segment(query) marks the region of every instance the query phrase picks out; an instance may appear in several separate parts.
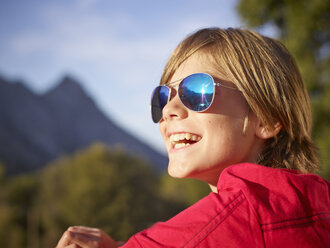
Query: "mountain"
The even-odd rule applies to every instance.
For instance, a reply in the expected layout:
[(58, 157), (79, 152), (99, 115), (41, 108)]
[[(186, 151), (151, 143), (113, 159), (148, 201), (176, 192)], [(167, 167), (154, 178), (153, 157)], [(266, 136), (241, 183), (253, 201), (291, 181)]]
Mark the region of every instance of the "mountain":
[(0, 77), (0, 160), (5, 166), (7, 176), (36, 170), (62, 155), (66, 154), (70, 154), (95, 142), (103, 142), (111, 147), (118, 146), (124, 149), (127, 153), (136, 155), (148, 161), (155, 166), (158, 171), (163, 171), (167, 163), (167, 158), (118, 126), (99, 109), (93, 100), (86, 92), (77, 81), (67, 75), (56, 87), (43, 94), (36, 94), (28, 88), (21, 82), (10, 82)]

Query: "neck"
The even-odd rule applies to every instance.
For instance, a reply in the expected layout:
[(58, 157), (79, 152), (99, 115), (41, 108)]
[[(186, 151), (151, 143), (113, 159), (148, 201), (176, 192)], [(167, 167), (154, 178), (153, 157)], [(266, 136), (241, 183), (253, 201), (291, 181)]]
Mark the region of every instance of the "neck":
[(217, 193), (218, 193), (217, 188), (217, 186), (210, 184), (209, 183), (209, 187), (210, 187), (212, 192)]

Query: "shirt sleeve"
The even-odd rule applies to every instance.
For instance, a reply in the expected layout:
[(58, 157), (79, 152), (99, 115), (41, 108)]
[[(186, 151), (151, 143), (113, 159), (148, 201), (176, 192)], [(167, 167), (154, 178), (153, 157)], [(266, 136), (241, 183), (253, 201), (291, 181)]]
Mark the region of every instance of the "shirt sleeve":
[(129, 248), (133, 247), (138, 248), (200, 247), (262, 247), (262, 235), (254, 213), (249, 207), (246, 198), (240, 190), (239, 192), (222, 192), (219, 194), (212, 193), (166, 222), (160, 222), (145, 230), (132, 236), (121, 248)]

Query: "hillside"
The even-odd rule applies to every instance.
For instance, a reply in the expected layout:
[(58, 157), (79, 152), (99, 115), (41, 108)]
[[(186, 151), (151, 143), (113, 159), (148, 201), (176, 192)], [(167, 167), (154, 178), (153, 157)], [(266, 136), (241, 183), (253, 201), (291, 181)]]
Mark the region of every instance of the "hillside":
[(163, 155), (154, 150), (142, 141), (138, 139), (120, 127), (100, 110), (93, 100), (81, 86), (79, 82), (70, 77), (66, 76), (56, 87), (43, 94), (37, 94), (32, 91), (21, 82), (10, 82), (0, 77), (0, 160), (5, 166), (7, 175), (13, 175), (36, 170), (42, 167), (47, 163), (62, 155), (70, 154), (79, 149), (84, 148), (95, 142), (101, 142), (111, 147), (115, 146), (120, 147), (129, 153), (140, 157), (147, 160), (156, 167), (157, 171), (163, 171), (167, 163), (167, 158)]

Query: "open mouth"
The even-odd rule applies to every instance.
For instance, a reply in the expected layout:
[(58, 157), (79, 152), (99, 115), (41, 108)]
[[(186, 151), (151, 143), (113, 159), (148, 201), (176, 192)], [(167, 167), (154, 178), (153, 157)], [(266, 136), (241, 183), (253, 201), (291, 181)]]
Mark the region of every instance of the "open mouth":
[(170, 137), (170, 141), (172, 145), (173, 148), (176, 149), (184, 147), (189, 146), (196, 143), (201, 140), (201, 137), (197, 135), (189, 133), (180, 133), (176, 134), (172, 134)]

